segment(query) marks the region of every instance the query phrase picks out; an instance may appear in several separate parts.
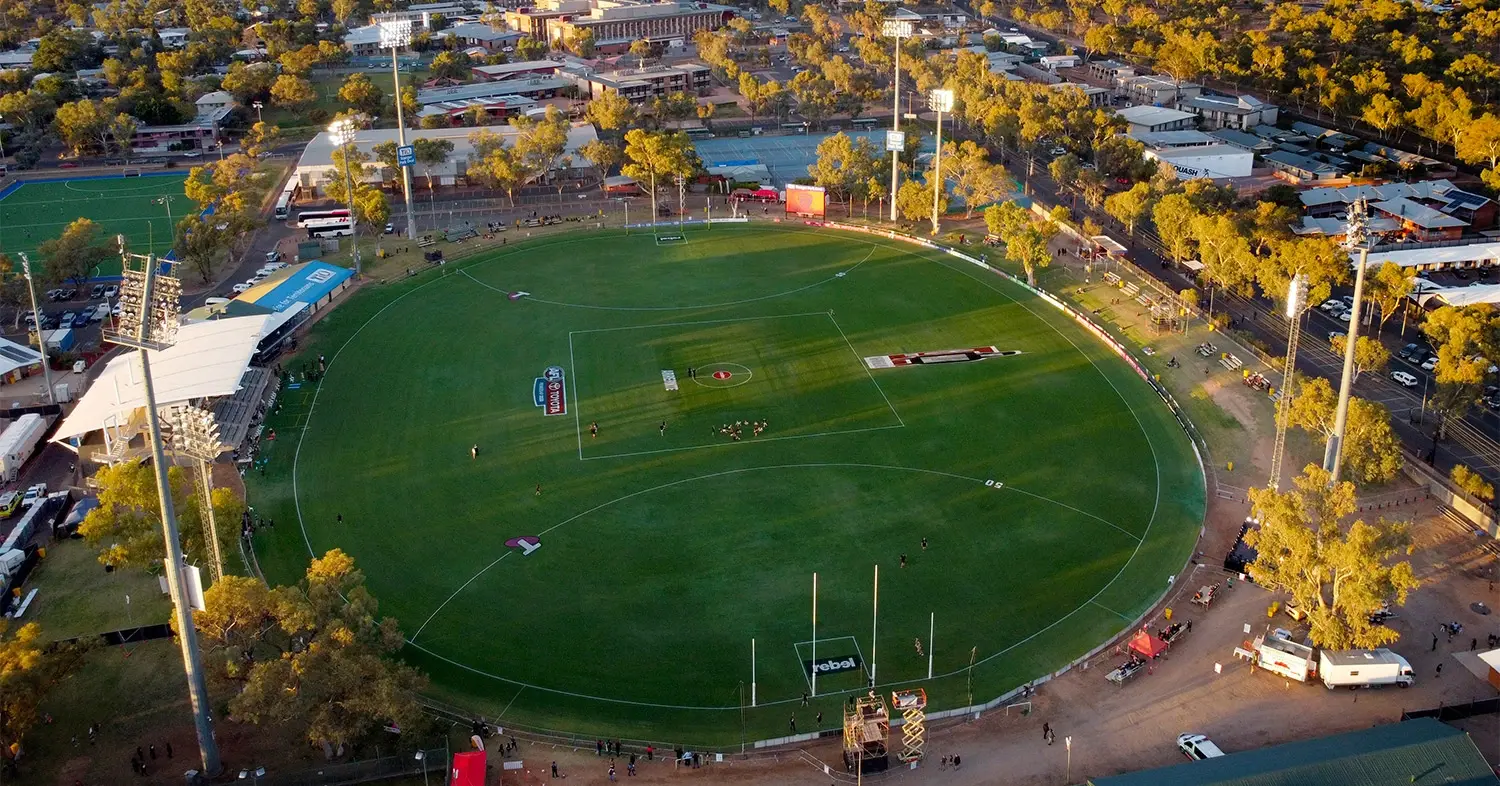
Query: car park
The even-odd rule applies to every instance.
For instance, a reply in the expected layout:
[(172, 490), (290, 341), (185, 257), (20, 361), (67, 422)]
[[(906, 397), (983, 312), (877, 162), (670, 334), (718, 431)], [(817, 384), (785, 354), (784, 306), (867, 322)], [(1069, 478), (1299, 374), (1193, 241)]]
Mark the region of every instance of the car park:
[(1223, 752), (1210, 740), (1204, 734), (1184, 733), (1177, 738), (1178, 749), (1190, 760), (1197, 761), (1225, 756)]
[(1418, 383), (1418, 379), (1413, 375), (1404, 371), (1396, 371), (1390, 373), (1390, 378), (1397, 383), (1405, 387), (1415, 387)]

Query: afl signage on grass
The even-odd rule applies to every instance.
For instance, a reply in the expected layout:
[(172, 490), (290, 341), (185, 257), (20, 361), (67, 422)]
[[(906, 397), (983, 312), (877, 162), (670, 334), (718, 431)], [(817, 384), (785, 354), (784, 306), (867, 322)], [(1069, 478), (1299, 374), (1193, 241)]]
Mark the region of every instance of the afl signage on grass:
[(949, 363), (977, 361), (997, 357), (1006, 357), (1021, 354), (1021, 350), (1000, 350), (993, 346), (981, 347), (868, 357), (864, 359), (869, 368), (876, 369), (915, 365), (933, 365)]
[(804, 665), (810, 675), (825, 675), (856, 670), (861, 667), (861, 660), (856, 654), (836, 657), (822, 658), (815, 660), (804, 660)]
[(547, 367), (542, 376), (534, 379), (533, 394), (535, 406), (542, 408), (546, 416), (566, 414), (566, 389), (563, 369), (557, 366)]

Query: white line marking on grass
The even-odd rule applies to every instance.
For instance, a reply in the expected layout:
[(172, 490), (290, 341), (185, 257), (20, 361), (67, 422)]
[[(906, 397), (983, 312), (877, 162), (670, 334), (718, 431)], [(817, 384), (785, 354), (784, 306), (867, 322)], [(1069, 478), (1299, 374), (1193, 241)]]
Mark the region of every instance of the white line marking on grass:
[[(865, 672), (868, 680), (868, 665), (863, 657), (862, 652), (855, 637), (847, 634), (840, 636), (835, 636), (825, 639), (818, 639), (817, 644), (830, 645), (847, 639), (853, 644), (859, 661), (862, 665), (861, 670)], [(794, 642), (794, 656), (809, 691), (813, 690), (809, 669), (802, 663), (801, 646), (808, 645), (811, 650), (812, 640)], [(811, 660), (811, 653), (807, 659)]]
[(1013, 491), (1021, 494), (1050, 502), (1101, 522), (1140, 542), (1142, 538), (1124, 529), (1113, 523), (1094, 514), (1079, 509), (1070, 505), (1052, 500), (1015, 487), (1006, 485), (1002, 490)]
[(583, 460), (583, 455), (581, 433), (581, 421), (580, 408), (581, 402), (578, 396), (577, 387), (577, 372), (574, 357), (573, 333), (571, 331), (568, 336), (569, 344), (569, 375), (572, 381), (573, 393), (573, 407), (575, 414), (575, 429), (578, 445), (579, 460)]
[[(653, 312), (691, 310), (730, 307), (793, 295), (843, 278), (865, 263), (874, 253), (879, 246), (874, 246), (863, 259), (846, 269), (842, 270), (827, 278), (792, 290), (744, 299), (719, 303), (671, 306), (634, 307), (591, 305), (549, 300), (529, 294), (526, 299), (534, 302), (548, 305), (595, 310), (638, 312)], [(481, 281), (464, 271), (465, 275), (478, 284), (494, 291), (508, 294), (507, 291)]]
[(815, 316), (824, 316), (827, 312), (804, 312), (735, 318), (658, 323), (570, 331), (570, 336), (574, 334), (583, 334), (624, 331), (657, 328), (704, 325), (793, 318)]
[(838, 431), (830, 431), (799, 435), (790, 435), (771, 437), (755, 437), (749, 440), (743, 440), (738, 443), (732, 441), (710, 444), (659, 449), (585, 457), (580, 460), (586, 461), (610, 459), (706, 449), (722, 448), (766, 442), (834, 436), (900, 428), (904, 428), (903, 424), (888, 425)]
[(502, 717), (507, 713), (509, 709), (524, 691), (529, 686), (521, 686), (517, 692), (497, 717), (498, 718)]
[(1095, 601), (1091, 600), (1090, 603), (1127, 621), (1134, 621), (1130, 617)]
[(904, 422), (884, 391), (874, 377), (868, 365), (864, 363), (863, 359), (855, 349), (830, 310), (827, 315), (845, 341), (859, 366), (863, 368), (868, 377), (900, 424), (904, 427)]
[[(939, 470), (889, 465), (839, 462), (822, 462), (818, 463), (787, 464), (731, 469), (700, 476), (683, 478), (632, 492), (581, 511), (541, 531), (536, 537), (541, 538), (560, 528), (603, 509), (638, 496), (697, 481), (752, 472), (786, 469), (857, 468), (912, 472), (946, 477), (984, 485), (982, 479)], [(629, 705), (675, 709), (708, 710), (739, 708), (739, 704), (715, 707), (671, 705), (594, 696), (522, 682), (483, 671), (441, 655), (415, 643), (416, 637), (456, 596), (512, 552), (507, 546), (506, 552), (483, 568), (461, 586), (430, 614), (415, 634), (407, 639), (407, 643), (438, 659), (471, 672), (507, 683), (565, 696)], [(975, 663), (986, 662), (1027, 642), (1076, 613), (1100, 597), (1101, 591), (1059, 620), (1006, 649)], [(967, 671), (965, 667), (936, 677), (940, 679)], [(770, 701), (761, 704), (781, 704), (799, 700), (799, 698)], [(898, 685), (924, 681), (918, 679), (885, 684)], [(1031, 495), (1038, 499), (1062, 505), (1039, 495)], [(1139, 552), (1139, 541), (1131, 559)], [(1115, 526), (1121, 533), (1130, 534)]]

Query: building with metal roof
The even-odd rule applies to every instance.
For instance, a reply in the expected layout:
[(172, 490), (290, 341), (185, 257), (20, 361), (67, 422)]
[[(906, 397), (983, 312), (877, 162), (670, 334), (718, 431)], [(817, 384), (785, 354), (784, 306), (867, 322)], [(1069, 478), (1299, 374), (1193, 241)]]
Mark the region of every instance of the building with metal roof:
[(1090, 786), (1305, 786), (1407, 786), (1428, 784), (1450, 786), (1494, 786), (1500, 783), (1468, 733), (1430, 718), (1424, 718), (1310, 740), (1301, 741), (1157, 769), (1088, 780)]
[(1138, 105), (1122, 108), (1117, 114), (1128, 123), (1130, 134), (1178, 130), (1191, 128), (1196, 118), (1192, 113), (1166, 107), (1143, 105)]

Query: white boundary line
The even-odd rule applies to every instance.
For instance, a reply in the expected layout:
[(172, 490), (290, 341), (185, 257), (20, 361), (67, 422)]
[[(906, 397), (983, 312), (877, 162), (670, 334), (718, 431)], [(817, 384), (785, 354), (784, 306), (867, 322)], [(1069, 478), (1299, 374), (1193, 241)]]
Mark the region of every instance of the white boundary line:
[[(866, 682), (868, 678), (868, 668), (855, 636), (847, 635), (837, 636), (826, 639), (819, 639), (817, 643), (837, 642), (847, 639), (852, 642), (861, 663), (860, 669), (866, 676)], [(812, 640), (793, 643), (794, 653), (799, 668), (810, 693), (812, 689), (811, 678), (807, 669), (803, 667), (802, 658), (800, 650), (801, 646), (813, 644)]]
[(892, 413), (897, 419), (899, 424), (904, 427), (904, 421), (899, 414), (873, 375), (870, 369), (856, 350), (835, 318), (832, 311), (828, 311), (826, 316), (834, 325), (854, 356), (856, 364), (864, 370), (868, 378), (876, 388)]
[[(891, 465), (839, 462), (788, 464), (731, 469), (699, 476), (678, 479), (629, 493), (586, 509), (538, 533), (537, 537), (541, 538), (566, 525), (608, 507), (635, 497), (696, 481), (753, 472), (787, 469), (841, 468), (846, 467), (922, 473), (957, 479), (983, 485), (982, 479), (939, 470)], [(555, 694), (628, 705), (675, 709), (709, 710), (737, 708), (741, 705), (707, 706), (673, 705), (596, 696), (527, 683), (493, 674), (453, 660), (416, 644), (415, 638), (455, 597), (514, 551), (507, 546), (505, 553), (488, 564), (457, 589), (433, 611), (407, 643), (432, 656), (476, 674), (507, 683)], [(1102, 590), (1059, 620), (1006, 649), (977, 662), (985, 662), (1001, 655), (1029, 641), (1095, 601), (1102, 594)], [(940, 679), (966, 671), (968, 666), (934, 677)], [(776, 704), (799, 701), (799, 698), (759, 703)], [(895, 685), (924, 681), (917, 679), (886, 684)], [(1130, 559), (1139, 551), (1142, 542), (1138, 541)], [(1054, 501), (1039, 495), (1029, 495), (1048, 502)], [(1121, 572), (1130, 564), (1128, 559)], [(1124, 529), (1114, 528), (1128, 535)], [(1012, 488), (1008, 484), (1003, 491)]]
[(767, 437), (754, 437), (737, 443), (730, 441), (708, 444), (659, 449), (583, 457), (582, 461), (590, 461), (687, 451), (738, 447), (752, 445), (757, 443), (847, 435), (900, 428), (905, 428), (901, 423), (882, 426), (876, 426), (845, 430), (820, 432), (808, 434)]
[(644, 324), (570, 331), (568, 335), (613, 332), (659, 328), (747, 322), (752, 321), (773, 320), (825, 315), (825, 312), (800, 312), (796, 313), (707, 320), (692, 320), (688, 321)]

